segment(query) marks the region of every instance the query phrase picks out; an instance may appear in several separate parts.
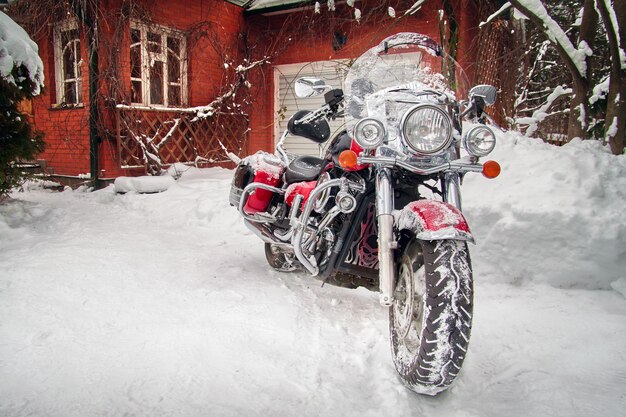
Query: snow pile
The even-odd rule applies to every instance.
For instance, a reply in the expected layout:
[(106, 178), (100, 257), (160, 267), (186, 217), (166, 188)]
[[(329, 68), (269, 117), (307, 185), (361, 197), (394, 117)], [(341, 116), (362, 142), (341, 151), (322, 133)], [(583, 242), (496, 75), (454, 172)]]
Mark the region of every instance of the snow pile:
[(19, 67), (23, 65), (27, 70), (30, 78), (34, 85), (33, 94), (38, 96), (44, 81), (43, 63), (38, 54), (38, 47), (36, 43), (32, 41), (26, 32), (10, 18), (0, 10), (0, 77), (5, 78), (10, 84), (17, 84), (12, 74), (14, 67)]
[(560, 148), (545, 144), (537, 139), (530, 139), (512, 133), (498, 134), (498, 145), (489, 159), (497, 160), (503, 166), (502, 174), (494, 180), (488, 180), (478, 175), (467, 175), (463, 186), (464, 212), (478, 245), (472, 251), (474, 264), (479, 276), (487, 275), (493, 280), (518, 283), (530, 280), (555, 286), (594, 289), (610, 289), (612, 282), (626, 278), (626, 224), (623, 213), (626, 202), (626, 156), (614, 156), (597, 142), (576, 140)]
[(611, 282), (611, 286), (615, 291), (619, 293), (625, 298), (626, 298), (626, 278), (622, 278), (615, 281)]
[(114, 184), (115, 193), (125, 193), (129, 192), (146, 193), (154, 193), (166, 191), (171, 185), (175, 183), (175, 179), (169, 175), (163, 176), (152, 176), (130, 177), (119, 177), (115, 179)]
[(191, 169), (191, 166), (187, 164), (181, 163), (174, 163), (169, 166), (169, 168), (165, 171), (164, 175), (168, 175), (175, 179), (179, 179), (184, 173), (190, 169)]

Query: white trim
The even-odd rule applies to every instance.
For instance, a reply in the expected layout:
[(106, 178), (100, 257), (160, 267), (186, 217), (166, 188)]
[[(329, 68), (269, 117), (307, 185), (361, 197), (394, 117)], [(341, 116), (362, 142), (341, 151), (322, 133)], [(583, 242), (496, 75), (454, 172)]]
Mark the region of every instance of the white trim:
[[(64, 73), (63, 45), (61, 45), (62, 37), (62, 33), (73, 30), (78, 30), (78, 24), (76, 19), (70, 18), (56, 24), (53, 31), (53, 43), (54, 63), (55, 77), (56, 99), (56, 105), (60, 105), (66, 102), (65, 97), (65, 87), (66, 81)], [(82, 78), (79, 66), (82, 61), (82, 56), (77, 56), (78, 62), (75, 61), (76, 69), (75, 67), (74, 72), (77, 77), (74, 82), (76, 82), (76, 87), (77, 103), (68, 103), (73, 106), (82, 105)], [(80, 46), (80, 34), (78, 34), (78, 41)]]

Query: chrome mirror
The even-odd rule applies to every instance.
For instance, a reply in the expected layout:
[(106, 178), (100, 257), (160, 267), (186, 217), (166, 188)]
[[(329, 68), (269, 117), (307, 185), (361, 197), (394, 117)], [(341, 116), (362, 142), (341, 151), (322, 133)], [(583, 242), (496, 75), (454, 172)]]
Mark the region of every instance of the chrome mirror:
[(495, 103), (497, 96), (497, 91), (495, 87), (490, 85), (477, 85), (470, 90), (469, 94), (470, 98), (475, 97), (481, 97), (486, 105), (492, 105)]
[(325, 84), (323, 80), (317, 78), (311, 77), (303, 77), (296, 80), (295, 85), (295, 93), (297, 97), (302, 98), (311, 97), (319, 95), (331, 87)]

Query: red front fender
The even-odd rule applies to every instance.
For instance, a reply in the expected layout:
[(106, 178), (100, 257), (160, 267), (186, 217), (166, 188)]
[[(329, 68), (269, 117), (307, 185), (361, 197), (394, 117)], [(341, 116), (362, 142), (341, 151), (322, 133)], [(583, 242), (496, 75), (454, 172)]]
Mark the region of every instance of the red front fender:
[(394, 212), (394, 218), (396, 226), (399, 230), (408, 230), (414, 232), (417, 238), (423, 240), (442, 240), (447, 239), (468, 241), (474, 243), (474, 239), (471, 233), (466, 220), (461, 212), (455, 207), (445, 202), (430, 200), (419, 200), (410, 203), (402, 209)]

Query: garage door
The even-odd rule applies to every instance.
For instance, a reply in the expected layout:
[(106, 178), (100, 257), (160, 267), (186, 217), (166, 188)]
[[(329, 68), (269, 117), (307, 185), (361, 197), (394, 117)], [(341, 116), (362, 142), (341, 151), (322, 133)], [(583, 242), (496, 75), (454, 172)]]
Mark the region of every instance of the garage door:
[[(276, 89), (275, 94), (275, 142), (280, 139), (282, 132), (286, 129), (289, 118), (299, 110), (315, 110), (325, 103), (323, 95), (305, 98), (297, 98), (294, 93), (295, 81), (301, 77), (318, 77), (334, 88), (343, 88), (343, 83), (345, 76), (345, 63), (332, 61), (334, 62), (319, 62), (279, 66), (275, 67), (274, 72)], [(325, 146), (329, 144), (330, 140), (323, 144), (319, 145), (305, 138), (292, 136), (290, 134), (285, 143), (285, 147), (288, 152), (293, 154), (319, 156), (323, 154)], [(331, 129), (331, 138), (343, 128), (344, 122), (343, 118), (339, 118), (329, 122)]]

